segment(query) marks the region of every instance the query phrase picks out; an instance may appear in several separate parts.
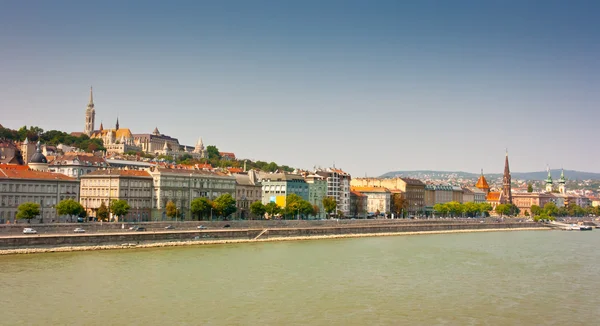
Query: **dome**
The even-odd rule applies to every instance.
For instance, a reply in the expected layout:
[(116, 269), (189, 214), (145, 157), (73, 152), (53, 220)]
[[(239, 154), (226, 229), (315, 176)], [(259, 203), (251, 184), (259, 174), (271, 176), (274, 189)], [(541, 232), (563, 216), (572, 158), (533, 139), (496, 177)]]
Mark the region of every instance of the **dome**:
[(31, 158), (29, 161), (29, 163), (37, 163), (48, 164), (47, 159), (42, 153), (40, 145), (40, 142), (38, 142), (36, 146), (36, 152)]

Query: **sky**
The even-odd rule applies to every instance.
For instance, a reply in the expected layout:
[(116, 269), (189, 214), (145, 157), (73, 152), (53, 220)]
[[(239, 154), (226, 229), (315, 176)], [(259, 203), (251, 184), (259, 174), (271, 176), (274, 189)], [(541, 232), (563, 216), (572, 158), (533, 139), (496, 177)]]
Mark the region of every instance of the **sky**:
[(600, 173), (596, 126), (600, 118), (600, 1), (495, 1), (351, 1), (243, 1), (8, 1), (0, 2), (0, 124), (12, 128), (35, 124), (46, 130), (83, 131), (90, 86), (94, 87), (96, 126), (113, 127), (116, 119), (134, 133), (150, 133), (157, 126), (161, 133), (178, 138), (181, 144), (193, 145), (199, 137), (223, 151), (234, 152), (238, 158), (259, 159), (306, 169), (335, 166), (356, 176), (375, 176), (395, 170), (434, 170), (499, 173), (503, 170), (505, 152), (508, 148), (512, 171), (539, 171), (549, 167)]

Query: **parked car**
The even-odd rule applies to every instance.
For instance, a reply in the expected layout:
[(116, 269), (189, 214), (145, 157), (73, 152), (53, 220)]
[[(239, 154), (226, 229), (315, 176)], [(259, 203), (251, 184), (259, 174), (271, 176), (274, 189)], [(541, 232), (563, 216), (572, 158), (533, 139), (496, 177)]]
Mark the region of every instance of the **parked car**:
[(208, 228), (202, 225), (201, 225), (196, 228), (198, 229), (206, 229)]
[(226, 224), (225, 226), (224, 224), (224, 228), (228, 228), (231, 227), (230, 224)]
[(32, 228), (24, 228), (23, 231), (24, 234), (37, 234), (37, 231)]
[(82, 228), (77, 228), (72, 232), (77, 233), (85, 233), (85, 230)]
[(171, 225), (169, 225), (164, 228), (166, 229), (173, 229), (175, 228)]
[(133, 230), (138, 231), (142, 232), (140, 231), (146, 231), (146, 228), (144, 227), (137, 227)]

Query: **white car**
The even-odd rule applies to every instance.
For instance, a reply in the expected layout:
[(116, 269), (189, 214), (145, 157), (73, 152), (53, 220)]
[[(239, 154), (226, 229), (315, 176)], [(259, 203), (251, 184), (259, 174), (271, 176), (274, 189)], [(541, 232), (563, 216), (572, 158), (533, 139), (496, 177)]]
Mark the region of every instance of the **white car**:
[(85, 230), (82, 228), (77, 228), (72, 232), (77, 233), (85, 233)]
[(23, 231), (24, 234), (37, 234), (37, 231), (31, 228), (24, 228)]

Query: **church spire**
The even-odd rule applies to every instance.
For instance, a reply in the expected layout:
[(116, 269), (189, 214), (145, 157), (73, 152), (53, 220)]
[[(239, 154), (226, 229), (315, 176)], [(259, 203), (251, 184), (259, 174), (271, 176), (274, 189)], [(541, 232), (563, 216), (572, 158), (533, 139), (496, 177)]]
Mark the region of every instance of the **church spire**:
[(119, 130), (119, 120), (117, 116), (116, 125), (116, 130)]
[(503, 179), (503, 187), (504, 203), (508, 203), (512, 204), (512, 197), (511, 180), (511, 176), (510, 172), (508, 155), (508, 151), (506, 149), (505, 165)]
[(94, 107), (93, 98), (93, 89), (91, 85), (90, 88), (90, 96), (88, 106), (88, 108), (92, 108)]

